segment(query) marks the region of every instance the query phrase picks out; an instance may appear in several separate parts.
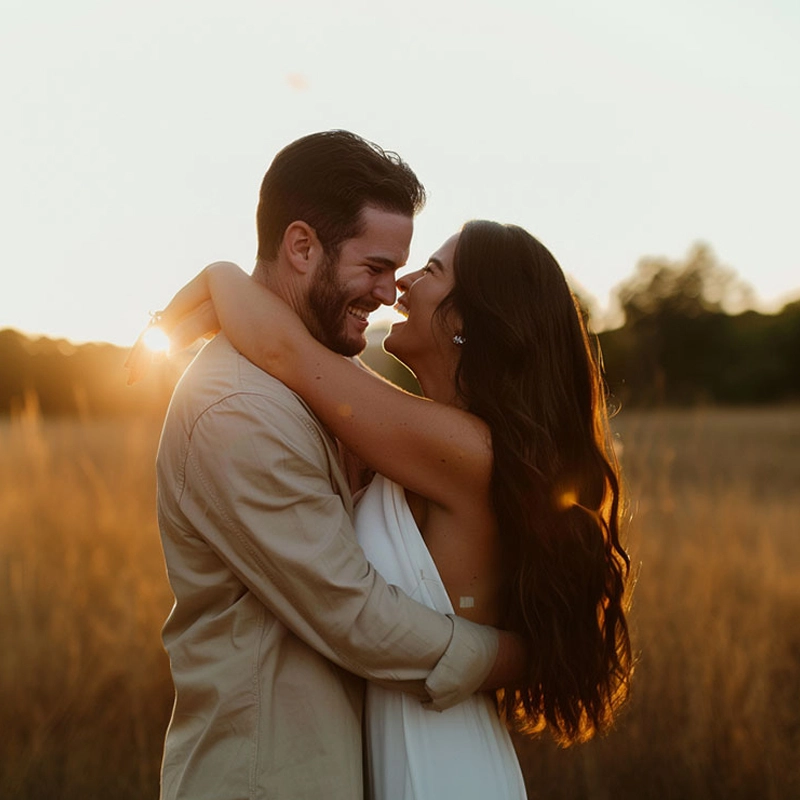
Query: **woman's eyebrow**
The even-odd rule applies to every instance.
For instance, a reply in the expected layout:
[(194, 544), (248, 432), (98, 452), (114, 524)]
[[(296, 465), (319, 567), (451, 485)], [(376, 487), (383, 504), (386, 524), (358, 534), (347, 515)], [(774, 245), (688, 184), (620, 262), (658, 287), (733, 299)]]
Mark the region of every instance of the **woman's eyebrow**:
[(439, 271), (443, 271), (443, 263), (438, 259), (434, 257), (429, 257), (428, 264), (432, 264), (436, 266)]

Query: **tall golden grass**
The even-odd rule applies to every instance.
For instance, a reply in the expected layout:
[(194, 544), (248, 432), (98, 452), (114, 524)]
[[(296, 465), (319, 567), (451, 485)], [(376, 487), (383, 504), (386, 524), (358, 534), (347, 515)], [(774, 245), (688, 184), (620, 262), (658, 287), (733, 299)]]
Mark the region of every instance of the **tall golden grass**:
[[(615, 421), (631, 502), (629, 543), (638, 577), (632, 616), (638, 663), (632, 699), (615, 730), (602, 740), (560, 751), (545, 739), (518, 743), (531, 798), (775, 798), (800, 798), (800, 409), (754, 411), (623, 412)], [(171, 704), (171, 686), (158, 632), (171, 604), (160, 552), (154, 509), (154, 461), (159, 425), (150, 421), (42, 419), (32, 401), (21, 414), (0, 424), (0, 614), (3, 636), (0, 657), (0, 798), (156, 798), (161, 743)]]
[(800, 410), (707, 410), (620, 414), (615, 424), (631, 501), (630, 548), (638, 579), (633, 598), (632, 620), (639, 661), (634, 678), (632, 700), (614, 732), (602, 739), (568, 751), (556, 751), (545, 742), (523, 743), (520, 748), (531, 798), (574, 798), (777, 799), (800, 798)]
[(21, 415), (0, 426), (0, 616), (2, 623), (0, 733), (0, 798), (157, 798), (159, 752), (172, 701), (168, 667), (159, 642), (159, 630), (172, 601), (164, 573), (154, 512), (155, 496), (154, 462), (159, 427), (153, 422), (42, 419), (31, 401)]

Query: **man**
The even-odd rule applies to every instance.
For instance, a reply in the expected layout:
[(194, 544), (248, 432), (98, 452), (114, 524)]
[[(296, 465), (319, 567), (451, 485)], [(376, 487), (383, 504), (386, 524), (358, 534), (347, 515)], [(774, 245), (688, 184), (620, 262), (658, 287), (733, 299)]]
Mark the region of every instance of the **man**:
[[(159, 521), (167, 567), (176, 602), (163, 632), (176, 690), (174, 711), (166, 738), (162, 777), (162, 798), (315, 798), (351, 800), (362, 796), (361, 739), (362, 677), (415, 693), (440, 710), (476, 691), (491, 671), (499, 645), (496, 631), (440, 615), (410, 600), (376, 574), (356, 543), (352, 522), (352, 501), (334, 441), (298, 396), (248, 362), (220, 335), (200, 353), (177, 386), (165, 424), (157, 461)], [(415, 214), (424, 203), (424, 189), (402, 160), (347, 132), (336, 131), (303, 137), (278, 153), (263, 181), (257, 217), (259, 248), (254, 276), (286, 300), (320, 341), (345, 356), (363, 350), (368, 313), (395, 300), (395, 270), (406, 262)]]

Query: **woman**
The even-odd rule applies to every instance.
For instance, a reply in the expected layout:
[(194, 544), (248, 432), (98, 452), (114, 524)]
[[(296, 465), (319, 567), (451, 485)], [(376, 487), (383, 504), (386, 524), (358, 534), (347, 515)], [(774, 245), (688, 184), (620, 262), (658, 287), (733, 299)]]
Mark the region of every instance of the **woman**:
[[(476, 220), (448, 240), (421, 270), (400, 278), (397, 308), (406, 319), (394, 325), (383, 346), (413, 370), (426, 398), (409, 395), (318, 343), (284, 303), (230, 264), (213, 265), (180, 292), (163, 314), (163, 323), (179, 346), (220, 325), (242, 354), (296, 391), (349, 450), (378, 474), (359, 504), (355, 527), (367, 555), (386, 579), (436, 609), (519, 632), (531, 653), (524, 679), (498, 693), (499, 709), (509, 729), (531, 734), (547, 727), (561, 745), (582, 741), (607, 728), (628, 691), (632, 665), (624, 607), (629, 560), (619, 541), (620, 492), (616, 464), (610, 447), (602, 380), (580, 314), (558, 264), (546, 248), (521, 228)], [(367, 703), (368, 745), (373, 798), (524, 797), (524, 789), (507, 732), (499, 725), (496, 705), (484, 695), (440, 715), (423, 710), (414, 699), (369, 685)]]

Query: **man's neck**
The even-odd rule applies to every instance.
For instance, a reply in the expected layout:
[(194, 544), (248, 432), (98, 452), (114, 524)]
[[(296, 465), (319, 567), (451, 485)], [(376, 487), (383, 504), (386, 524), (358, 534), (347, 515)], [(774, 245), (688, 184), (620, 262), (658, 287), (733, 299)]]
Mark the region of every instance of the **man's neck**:
[(276, 261), (265, 261), (258, 259), (252, 274), (253, 279), (267, 288), (286, 302), (294, 311), (302, 316), (302, 311), (304, 307), (304, 296), (299, 287), (290, 278), (287, 271), (282, 269), (280, 264)]
[(268, 288), (272, 291), (277, 293), (277, 288), (274, 284), (277, 282), (275, 278), (278, 271), (278, 267), (277, 262), (271, 261), (266, 261), (258, 258), (252, 271), (251, 276), (254, 280)]
[(295, 274), (278, 261), (268, 261), (258, 260), (252, 274), (253, 278), (283, 300), (303, 321), (306, 326), (313, 333), (314, 327), (309, 318), (310, 314), (307, 298), (307, 288), (298, 281)]

